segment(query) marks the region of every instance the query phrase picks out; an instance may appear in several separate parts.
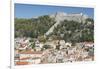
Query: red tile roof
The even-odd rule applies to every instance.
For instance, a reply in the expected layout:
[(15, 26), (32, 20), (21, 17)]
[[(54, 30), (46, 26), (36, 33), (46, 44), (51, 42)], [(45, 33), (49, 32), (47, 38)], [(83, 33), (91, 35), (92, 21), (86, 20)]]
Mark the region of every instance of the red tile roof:
[(18, 62), (20, 61), (16, 62), (16, 65), (28, 65), (30, 63), (28, 62)]
[(27, 58), (22, 58), (19, 60), (26, 60), (31, 58), (29, 57), (25, 57)]
[(37, 52), (31, 51), (25, 51), (23, 52), (19, 52), (19, 54), (42, 54), (44, 52), (40, 51), (35, 51)]

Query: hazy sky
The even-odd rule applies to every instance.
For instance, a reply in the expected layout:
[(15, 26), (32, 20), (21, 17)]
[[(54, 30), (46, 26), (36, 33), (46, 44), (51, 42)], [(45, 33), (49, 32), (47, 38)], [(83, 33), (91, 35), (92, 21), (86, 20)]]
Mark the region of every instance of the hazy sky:
[(73, 7), (65, 6), (67, 7), (61, 6), (54, 6), (42, 5), (38, 5), (24, 4), (15, 4), (15, 17), (20, 18), (30, 18), (34, 17), (48, 14), (52, 14), (58, 12), (72, 13), (82, 13), (88, 15), (88, 16), (93, 18), (94, 16), (94, 9), (92, 8), (78, 7)]

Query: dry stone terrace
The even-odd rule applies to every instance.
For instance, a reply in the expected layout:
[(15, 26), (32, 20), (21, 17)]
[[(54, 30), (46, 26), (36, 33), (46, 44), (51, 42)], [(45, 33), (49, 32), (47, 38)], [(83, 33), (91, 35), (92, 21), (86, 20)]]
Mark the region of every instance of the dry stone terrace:
[(65, 63), (69, 62), (84, 61), (93, 61), (94, 59), (94, 43), (92, 42), (85, 42), (75, 43), (74, 45), (70, 42), (66, 42), (63, 40), (49, 40), (43, 43), (44, 42), (41, 42), (37, 39), (33, 39), (33, 41), (29, 41), (31, 40), (31, 38), (27, 38), (26, 37), (22, 38), (15, 38), (15, 55), (14, 59), (15, 59), (14, 61), (15, 65), (23, 65), (38, 64), (54, 63)]

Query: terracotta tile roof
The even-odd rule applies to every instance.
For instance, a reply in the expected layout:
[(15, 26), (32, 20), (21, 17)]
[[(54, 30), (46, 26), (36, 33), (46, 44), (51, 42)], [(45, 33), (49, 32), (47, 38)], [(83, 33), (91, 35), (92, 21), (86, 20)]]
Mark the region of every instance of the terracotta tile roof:
[(40, 51), (35, 51), (37, 52), (31, 51), (21, 51), (23, 52), (19, 52), (19, 54), (42, 54), (44, 52)]
[(20, 61), (16, 62), (16, 65), (28, 65), (30, 63), (28, 62), (18, 62)]
[(19, 59), (21, 60), (26, 60), (31, 58), (32, 57), (28, 57), (24, 58)]

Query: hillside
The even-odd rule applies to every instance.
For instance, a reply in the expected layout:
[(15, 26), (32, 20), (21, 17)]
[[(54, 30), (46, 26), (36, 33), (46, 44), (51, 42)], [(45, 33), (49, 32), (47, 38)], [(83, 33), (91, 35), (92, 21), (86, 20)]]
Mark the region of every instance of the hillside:
[(65, 12), (61, 12), (54, 14), (50, 15), (46, 15), (37, 17), (38, 18), (25, 19), (15, 18), (15, 37), (28, 37), (37, 38), (41, 36), (45, 36), (44, 35), (48, 38), (57, 39), (64, 39), (66, 41), (70, 41), (73, 42), (71, 41), (75, 42), (74, 41), (78, 42), (85, 41), (93, 41), (94, 39), (94, 21), (93, 19), (88, 17), (88, 16), (81, 13), (77, 14), (75, 13), (71, 14), (63, 13)]

